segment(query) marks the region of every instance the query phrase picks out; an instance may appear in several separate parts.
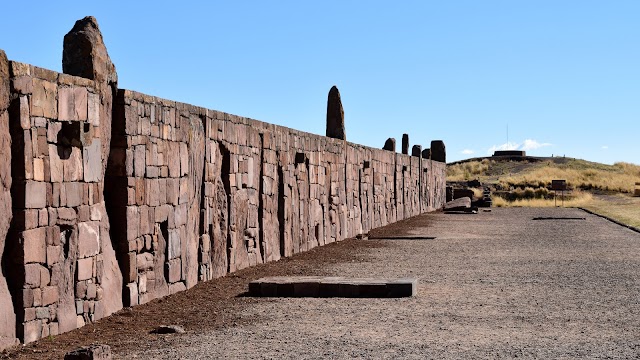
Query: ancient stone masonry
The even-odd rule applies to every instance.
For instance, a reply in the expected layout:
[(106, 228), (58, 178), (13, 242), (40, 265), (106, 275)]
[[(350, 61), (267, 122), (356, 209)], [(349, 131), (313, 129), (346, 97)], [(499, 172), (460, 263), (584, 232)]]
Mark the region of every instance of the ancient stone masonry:
[(0, 349), (19, 340), (25, 343), (75, 329), (117, 311), (190, 288), (196, 284), (247, 267), (271, 261), (368, 232), (374, 228), (442, 207), (445, 201), (444, 142), (432, 142), (431, 160), (417, 144), (408, 155), (408, 135), (403, 136), (403, 154), (395, 152), (395, 140), (389, 139), (382, 150), (346, 142), (344, 131), (344, 116), (338, 90), (334, 87), (329, 93), (327, 123), (328, 138), (259, 121), (117, 88), (117, 75), (106, 50), (96, 20), (90, 17), (78, 21), (64, 40), (63, 74), (8, 60), (0, 50), (0, 253), (2, 269), (0, 276)]

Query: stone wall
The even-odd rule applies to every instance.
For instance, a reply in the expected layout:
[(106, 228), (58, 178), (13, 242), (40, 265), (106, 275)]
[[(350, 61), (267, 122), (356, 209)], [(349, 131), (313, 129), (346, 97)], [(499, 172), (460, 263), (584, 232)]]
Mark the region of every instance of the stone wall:
[(14, 215), (7, 244), (12, 263), (8, 268), (9, 282), (14, 300), (18, 337), (25, 342), (71, 330), (110, 314), (122, 307), (120, 274), (111, 244), (103, 194), (104, 184), (102, 161), (102, 135), (100, 129), (100, 99), (92, 81), (55, 72), (12, 61), (10, 65), (11, 77), (10, 130), (12, 144), (13, 211)]
[[(65, 38), (64, 69), (75, 77), (11, 61), (0, 51), (0, 167), (0, 256), (3, 264), (0, 279), (0, 348), (12, 343), (16, 338), (25, 343), (80, 327), (127, 306), (133, 306), (187, 289), (197, 284), (250, 266), (276, 260), (326, 244), (363, 234), (374, 228), (442, 207), (445, 201), (445, 163), (422, 157), (419, 145), (409, 154), (367, 147), (345, 141), (344, 115), (337, 88), (332, 88), (329, 98), (332, 115), (328, 117), (328, 132), (338, 129), (338, 135), (326, 137), (117, 88), (117, 73), (106, 52), (95, 19), (86, 17), (78, 22)], [(439, 159), (444, 157), (444, 143), (438, 147)], [(409, 146), (405, 133), (402, 150)]]

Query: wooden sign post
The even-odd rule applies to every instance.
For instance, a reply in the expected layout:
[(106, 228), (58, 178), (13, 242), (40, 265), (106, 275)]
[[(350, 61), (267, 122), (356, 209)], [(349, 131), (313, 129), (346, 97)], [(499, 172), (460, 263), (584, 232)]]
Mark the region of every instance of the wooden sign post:
[(557, 205), (557, 191), (561, 191), (562, 201), (562, 207), (564, 207), (564, 192), (567, 188), (567, 185), (566, 180), (552, 180), (551, 189), (554, 190), (554, 197), (556, 207)]

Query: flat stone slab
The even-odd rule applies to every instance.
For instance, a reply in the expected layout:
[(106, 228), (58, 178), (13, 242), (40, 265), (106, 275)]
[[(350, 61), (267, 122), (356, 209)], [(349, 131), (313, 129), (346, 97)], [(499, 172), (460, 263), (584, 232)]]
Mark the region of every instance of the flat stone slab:
[(411, 278), (391, 279), (369, 278), (322, 277), (312, 276), (295, 276), (289, 277), (284, 276), (280, 277), (267, 277), (252, 281), (249, 285), (249, 292), (250, 296), (271, 297), (336, 297), (359, 298), (394, 298), (415, 296), (417, 292), (417, 278)]

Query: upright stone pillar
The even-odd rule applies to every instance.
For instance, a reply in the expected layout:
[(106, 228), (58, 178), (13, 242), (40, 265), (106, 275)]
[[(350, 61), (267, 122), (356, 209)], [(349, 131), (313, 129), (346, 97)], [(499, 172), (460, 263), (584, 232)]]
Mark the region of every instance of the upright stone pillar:
[(409, 138), (408, 134), (403, 134), (402, 141), (402, 154), (409, 154)]
[(327, 109), (326, 136), (337, 139), (346, 140), (344, 120), (344, 113), (339, 92), (336, 86), (332, 86), (328, 95)]
[(446, 163), (446, 151), (444, 142), (441, 140), (435, 140), (431, 142), (431, 158), (432, 160), (441, 162)]
[(422, 158), (430, 160), (431, 158), (431, 149), (429, 148), (427, 148), (422, 151)]
[(383, 150), (386, 150), (395, 152), (396, 150), (396, 142), (395, 138), (388, 138), (385, 143), (383, 147)]
[[(12, 217), (12, 202), (10, 190), (12, 185), (11, 168), (11, 139), (9, 129), (9, 121), (8, 110), (10, 97), (9, 70), (8, 60), (4, 51), (0, 50), (0, 162), (0, 261), (4, 262), (3, 258), (5, 249), (8, 231)], [(16, 318), (12, 299), (4, 273), (4, 271), (0, 271), (0, 350), (12, 345), (16, 344)]]
[[(64, 73), (93, 80), (99, 99), (97, 112), (101, 139), (100, 153), (102, 166), (99, 181), (99, 193), (96, 198), (96, 202), (102, 210), (100, 218), (100, 244), (103, 261), (101, 278), (103, 291), (103, 299), (97, 306), (95, 313), (96, 320), (102, 317), (107, 316), (122, 308), (122, 274), (120, 270), (109, 234), (110, 224), (107, 214), (104, 193), (104, 181), (110, 152), (113, 108), (113, 98), (117, 88), (117, 75), (115, 66), (109, 56), (96, 19), (92, 15), (77, 21), (73, 28), (64, 36), (62, 65)], [(87, 155), (86, 151), (83, 156)]]
[(421, 145), (414, 145), (412, 148), (412, 156), (417, 157), (421, 157), (422, 152), (422, 148)]

